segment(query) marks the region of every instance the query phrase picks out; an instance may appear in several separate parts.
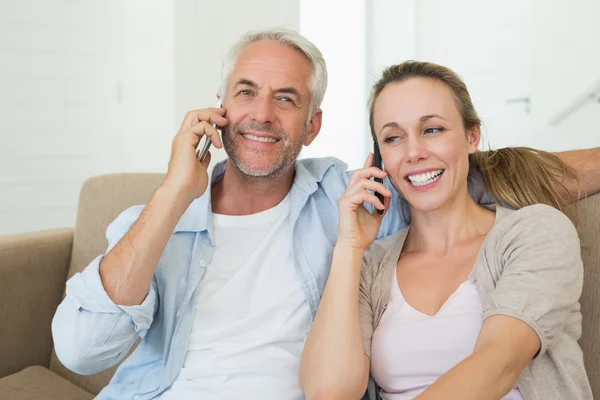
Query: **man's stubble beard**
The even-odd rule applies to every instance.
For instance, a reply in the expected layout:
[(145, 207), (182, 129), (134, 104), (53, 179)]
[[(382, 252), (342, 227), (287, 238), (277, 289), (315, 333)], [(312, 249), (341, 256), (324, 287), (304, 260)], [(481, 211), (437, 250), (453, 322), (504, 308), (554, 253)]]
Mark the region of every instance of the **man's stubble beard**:
[[(272, 179), (280, 176), (294, 165), (301, 151), (306, 138), (308, 134), (308, 127), (305, 128), (302, 136), (295, 141), (290, 142), (289, 136), (285, 131), (273, 128), (269, 125), (262, 125), (254, 123), (244, 127), (240, 124), (233, 126), (232, 129), (224, 128), (222, 132), (222, 140), (224, 148), (229, 158), (236, 169), (244, 175), (254, 178), (263, 178)], [(269, 133), (275, 135), (279, 140), (279, 144), (283, 146), (283, 151), (279, 153), (278, 157), (274, 163), (263, 170), (253, 168), (245, 163), (240, 156), (239, 140), (232, 139), (237, 136), (241, 136), (241, 132), (248, 129)], [(261, 157), (264, 153), (256, 149), (255, 153), (257, 157)]]

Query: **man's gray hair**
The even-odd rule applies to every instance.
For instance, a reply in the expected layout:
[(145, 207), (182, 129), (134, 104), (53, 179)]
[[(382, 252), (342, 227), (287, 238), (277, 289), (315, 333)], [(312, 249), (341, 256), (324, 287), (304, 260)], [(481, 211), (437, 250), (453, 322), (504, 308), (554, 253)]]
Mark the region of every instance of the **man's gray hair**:
[(239, 56), (244, 49), (251, 44), (263, 40), (269, 40), (276, 41), (299, 51), (305, 55), (310, 61), (312, 68), (312, 75), (309, 84), (309, 88), (311, 100), (308, 117), (308, 121), (312, 116), (313, 112), (321, 105), (327, 88), (327, 70), (325, 61), (319, 49), (311, 42), (297, 32), (289, 29), (281, 28), (273, 28), (259, 31), (252, 31), (245, 34), (234, 44), (225, 57), (222, 68), (221, 83), (219, 92), (222, 99), (224, 97), (229, 79), (237, 62)]

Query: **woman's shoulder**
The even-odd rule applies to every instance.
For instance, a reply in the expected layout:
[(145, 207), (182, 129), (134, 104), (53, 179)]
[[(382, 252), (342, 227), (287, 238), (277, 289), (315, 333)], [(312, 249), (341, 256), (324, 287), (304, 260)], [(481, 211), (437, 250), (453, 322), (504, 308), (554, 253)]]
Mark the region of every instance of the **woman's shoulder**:
[(540, 234), (547, 234), (550, 232), (544, 232), (545, 229), (557, 233), (563, 232), (570, 233), (577, 233), (575, 227), (571, 221), (564, 213), (553, 207), (543, 204), (534, 204), (516, 210), (497, 206), (496, 211), (497, 215), (494, 229), (500, 231), (505, 234), (509, 232), (513, 234), (524, 230), (536, 236), (536, 232)]
[(579, 246), (579, 239), (576, 228), (569, 218), (563, 213), (555, 208), (544, 204), (535, 204), (515, 210), (501, 207), (496, 207), (496, 223), (493, 228), (491, 234), (496, 237), (494, 241), (502, 247), (512, 248), (516, 245), (532, 244), (531, 245), (544, 243), (544, 247), (551, 243), (555, 243), (561, 247), (568, 245)]

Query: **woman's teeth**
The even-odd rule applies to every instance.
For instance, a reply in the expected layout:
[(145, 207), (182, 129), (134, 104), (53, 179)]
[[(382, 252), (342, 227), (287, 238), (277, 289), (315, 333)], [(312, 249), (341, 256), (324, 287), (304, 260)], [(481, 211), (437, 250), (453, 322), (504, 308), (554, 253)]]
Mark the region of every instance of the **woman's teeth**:
[(439, 179), (444, 170), (440, 169), (434, 171), (430, 171), (426, 173), (411, 175), (407, 177), (411, 184), (415, 186), (422, 186), (430, 184)]
[(268, 137), (262, 137), (256, 136), (249, 134), (243, 134), (242, 136), (248, 139), (255, 141), (262, 142), (273, 143), (277, 142), (277, 139)]

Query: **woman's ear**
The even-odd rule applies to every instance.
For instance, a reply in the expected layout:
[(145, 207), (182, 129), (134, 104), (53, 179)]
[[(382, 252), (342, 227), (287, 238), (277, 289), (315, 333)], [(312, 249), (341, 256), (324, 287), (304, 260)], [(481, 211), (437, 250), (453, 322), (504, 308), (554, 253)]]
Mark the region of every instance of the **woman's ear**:
[(469, 144), (469, 154), (472, 154), (476, 152), (478, 148), (480, 141), (481, 137), (480, 126), (476, 126), (467, 132), (467, 137)]

